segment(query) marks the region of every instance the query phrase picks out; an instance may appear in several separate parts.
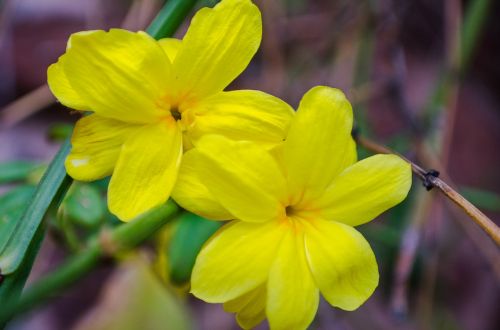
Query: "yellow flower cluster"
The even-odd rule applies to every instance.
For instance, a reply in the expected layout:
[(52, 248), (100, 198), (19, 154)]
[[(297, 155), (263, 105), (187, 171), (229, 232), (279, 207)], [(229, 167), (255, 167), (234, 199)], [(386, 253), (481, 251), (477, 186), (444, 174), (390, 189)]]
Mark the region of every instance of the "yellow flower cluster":
[(70, 108), (92, 113), (78, 120), (72, 138), (72, 150), (66, 161), (66, 169), (74, 179), (86, 181), (112, 176), (109, 186), (108, 201), (110, 210), (122, 220), (127, 221), (172, 197), (176, 202), (189, 211), (213, 220), (230, 220), (205, 245), (198, 257), (192, 275), (192, 294), (207, 302), (224, 303), (225, 310), (236, 313), (239, 325), (251, 329), (267, 317), (272, 329), (304, 329), (311, 323), (317, 310), (320, 292), (331, 305), (347, 310), (355, 310), (371, 295), (378, 283), (378, 270), (374, 255), (368, 243), (354, 227), (367, 222), (405, 198), (411, 185), (411, 167), (397, 156), (380, 154), (357, 162), (356, 146), (351, 136), (353, 118), (351, 106), (341, 91), (319, 85), (305, 94), (296, 113), (288, 104), (271, 95), (255, 90), (224, 91), (228, 84), (244, 70), (259, 47), (262, 32), (261, 11), (249, 0), (223, 0), (212, 9), (204, 8), (197, 13), (183, 39), (164, 39), (157, 41), (142, 32), (135, 33), (123, 30), (89, 31), (72, 34), (65, 54), (47, 70), (49, 86), (60, 102)]

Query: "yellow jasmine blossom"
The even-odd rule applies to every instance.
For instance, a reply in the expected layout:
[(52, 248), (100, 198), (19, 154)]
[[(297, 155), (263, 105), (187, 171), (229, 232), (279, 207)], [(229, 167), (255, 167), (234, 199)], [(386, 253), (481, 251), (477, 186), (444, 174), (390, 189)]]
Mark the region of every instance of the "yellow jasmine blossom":
[[(341, 91), (326, 87), (315, 87), (303, 97), (282, 148), (271, 153), (250, 142), (230, 141), (220, 136), (205, 136), (196, 149), (186, 153), (186, 169), (181, 169), (178, 183), (173, 194), (177, 201), (194, 212), (213, 219), (237, 219), (224, 226), (207, 242), (198, 256), (192, 274), (192, 294), (210, 303), (224, 303), (226, 310), (237, 314), (237, 321), (244, 328), (253, 328), (267, 316), (272, 329), (305, 329), (312, 321), (317, 310), (320, 292), (331, 305), (346, 310), (355, 310), (371, 295), (378, 284), (379, 276), (375, 257), (368, 243), (354, 227), (366, 223), (405, 198), (411, 185), (410, 165), (395, 155), (377, 155), (358, 161), (351, 133), (353, 119), (351, 106)], [(191, 184), (201, 189), (193, 192)]]
[(279, 99), (259, 91), (247, 90), (223, 92), (224, 88), (244, 70), (259, 47), (262, 33), (261, 11), (249, 0), (224, 0), (212, 9), (203, 7), (195, 16), (183, 40), (169, 38), (157, 41), (143, 32), (135, 33), (118, 29), (80, 32), (72, 35), (68, 42), (66, 53), (48, 68), (48, 83), (53, 93), (61, 103), (70, 108), (93, 113), (77, 122), (72, 138), (72, 150), (65, 163), (69, 175), (78, 180), (87, 181), (99, 179), (112, 174), (108, 194), (109, 209), (124, 222), (167, 200), (175, 182), (183, 151), (193, 147), (203, 135), (213, 133), (237, 140), (253, 140), (269, 147), (282, 141), (294, 112), (288, 105)]

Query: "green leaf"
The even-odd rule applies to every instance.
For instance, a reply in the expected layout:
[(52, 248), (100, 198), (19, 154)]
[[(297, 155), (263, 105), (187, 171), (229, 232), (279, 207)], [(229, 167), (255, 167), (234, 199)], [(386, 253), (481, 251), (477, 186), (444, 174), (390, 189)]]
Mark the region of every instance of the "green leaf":
[(94, 228), (100, 224), (106, 213), (106, 205), (98, 189), (90, 184), (85, 184), (79, 183), (74, 185), (63, 202), (60, 209), (61, 214), (66, 220), (86, 228)]
[(0, 184), (16, 182), (22, 181), (27, 179), (30, 174), (35, 170), (40, 167), (40, 165), (32, 162), (22, 161), (14, 161), (0, 164)]
[(473, 204), (479, 208), (482, 209), (495, 212), (500, 212), (500, 195), (490, 191), (469, 187), (461, 187), (460, 191), (466, 199), (467, 199)]
[(50, 206), (58, 203), (71, 184), (72, 180), (66, 173), (64, 166), (64, 161), (70, 150), (70, 142), (66, 141), (50, 165), (37, 187), (30, 204), (24, 212), (21, 218), (17, 223), (12, 234), (0, 251), (0, 269), (2, 275), (11, 274), (20, 266), (33, 238)]
[[(3, 279), (1, 274), (0, 277), (0, 302), (9, 302), (9, 304), (16, 304), (20, 296), (31, 270), (37, 254), (44, 237), (45, 228), (42, 225), (35, 234), (32, 240), (28, 251), (19, 268), (13, 273)], [(0, 329), (4, 329), (6, 320), (0, 320)]]
[(14, 230), (16, 225), (20, 218), (24, 209), (29, 202), (36, 188), (32, 186), (20, 186), (11, 190), (0, 197), (0, 249), (1, 251)]
[(207, 220), (191, 213), (184, 213), (179, 219), (179, 224), (173, 236), (168, 252), (170, 267), (170, 275), (171, 279), (174, 283), (181, 284), (187, 282), (190, 278), (193, 267), (197, 256), (203, 245), (217, 230), (223, 224), (220, 222)]

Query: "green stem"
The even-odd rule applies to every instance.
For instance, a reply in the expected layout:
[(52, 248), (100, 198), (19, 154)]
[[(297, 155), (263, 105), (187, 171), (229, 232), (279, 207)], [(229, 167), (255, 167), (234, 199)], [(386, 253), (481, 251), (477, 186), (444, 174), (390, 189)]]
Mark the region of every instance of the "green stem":
[(53, 272), (29, 287), (19, 300), (2, 303), (2, 309), (0, 309), (0, 324), (6, 323), (9, 319), (20, 313), (28, 310), (45, 301), (53, 295), (68, 287), (84, 276), (94, 268), (100, 261), (104, 257), (110, 254), (130, 249), (146, 239), (177, 215), (179, 211), (178, 207), (171, 201), (150, 211), (138, 217), (133, 221), (117, 227), (103, 240), (95, 239), (89, 245), (83, 252), (71, 258)]
[(160, 11), (148, 28), (146, 32), (156, 39), (172, 36), (197, 2), (197, 0), (169, 0), (166, 4)]
[(480, 34), (486, 22), (486, 18), (488, 14), (490, 6), (492, 2), (491, 0), (475, 0), (470, 4), (470, 8), (467, 9), (467, 15), (466, 15), (461, 33), (461, 43), (459, 52), (461, 61), (460, 70), (462, 73), (470, 62), (472, 56)]

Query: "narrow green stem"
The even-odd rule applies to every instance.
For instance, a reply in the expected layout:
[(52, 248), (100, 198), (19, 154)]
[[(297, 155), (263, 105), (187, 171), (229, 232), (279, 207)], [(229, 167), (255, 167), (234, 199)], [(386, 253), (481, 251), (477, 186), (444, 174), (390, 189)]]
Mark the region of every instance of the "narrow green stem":
[(478, 40), (478, 38), (485, 24), (489, 9), (492, 2), (491, 0), (476, 0), (472, 2), (467, 10), (467, 14), (465, 17), (463, 27), (461, 33), (461, 43), (459, 53), (460, 51), (460, 70), (463, 72), (467, 67), (470, 62), (473, 52)]
[(168, 0), (165, 6), (160, 11), (154, 20), (147, 29), (147, 33), (156, 39), (172, 36), (197, 2), (197, 0)]
[(108, 235), (102, 240), (97, 238), (91, 242), (85, 250), (79, 254), (71, 258), (53, 272), (29, 287), (19, 300), (10, 301), (3, 303), (0, 312), (0, 324), (6, 323), (9, 319), (20, 313), (28, 310), (45, 301), (53, 295), (68, 287), (84, 276), (94, 268), (99, 262), (104, 257), (111, 253), (115, 253), (129, 249), (135, 246), (149, 237), (178, 214), (179, 209), (173, 202), (169, 202), (150, 211), (138, 217), (133, 221), (117, 227)]

